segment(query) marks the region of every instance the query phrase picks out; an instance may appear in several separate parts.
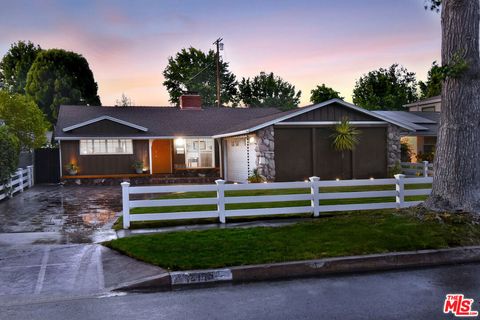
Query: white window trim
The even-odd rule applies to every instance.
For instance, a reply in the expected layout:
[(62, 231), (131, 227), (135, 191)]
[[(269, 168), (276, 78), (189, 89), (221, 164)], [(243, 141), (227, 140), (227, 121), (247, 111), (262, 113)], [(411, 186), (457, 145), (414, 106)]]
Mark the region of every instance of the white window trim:
[[(133, 149), (133, 140), (129, 139), (82, 139), (80, 140), (79, 141), (79, 155), (82, 156), (86, 156), (105, 155), (132, 155), (134, 154)], [(120, 140), (124, 140), (131, 143), (132, 145), (132, 151), (130, 152), (121, 152), (123, 153), (116, 152), (102, 152), (86, 153), (82, 153), (81, 147), (82, 141), (100, 141), (98, 140), (106, 142), (105, 143), (109, 140), (114, 140), (118, 141)]]

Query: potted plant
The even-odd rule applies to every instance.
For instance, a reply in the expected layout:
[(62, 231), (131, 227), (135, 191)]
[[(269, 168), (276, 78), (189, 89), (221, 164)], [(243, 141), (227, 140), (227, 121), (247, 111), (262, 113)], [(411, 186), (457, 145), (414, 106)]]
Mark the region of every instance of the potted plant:
[(135, 170), (136, 173), (139, 174), (143, 173), (143, 169), (144, 165), (143, 161), (135, 161), (132, 166)]
[(65, 167), (69, 175), (76, 175), (78, 172), (79, 167), (75, 164), (74, 163), (70, 163), (65, 166)]

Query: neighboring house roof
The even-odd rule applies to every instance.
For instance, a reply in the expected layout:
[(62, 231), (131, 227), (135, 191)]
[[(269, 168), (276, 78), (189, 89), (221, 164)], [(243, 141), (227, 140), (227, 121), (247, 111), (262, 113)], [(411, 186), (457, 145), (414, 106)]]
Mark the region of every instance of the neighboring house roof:
[(436, 96), (420, 100), (417, 101), (409, 104), (403, 105), (403, 107), (407, 108), (416, 106), (429, 105), (429, 104), (441, 102), (441, 96), (439, 95), (437, 96)]
[(415, 136), (435, 136), (437, 135), (440, 117), (440, 112), (424, 112), (388, 111), (374, 111), (374, 113), (378, 114), (391, 119), (394, 119), (407, 125), (415, 128)]
[[(151, 138), (185, 136), (211, 136), (216, 138), (247, 134), (292, 118), (300, 115), (335, 103), (364, 114), (381, 121), (390, 123), (409, 131), (425, 130), (413, 121), (406, 121), (393, 116), (379, 112), (373, 112), (359, 107), (339, 99), (333, 99), (321, 103), (287, 111), (282, 111), (276, 108), (247, 108), (207, 107), (200, 110), (187, 110), (174, 107), (105, 107), (83, 106), (61, 106), (59, 112), (55, 135), (57, 139), (73, 139), (94, 137), (99, 136), (98, 132), (90, 132), (84, 128), (90, 125), (97, 125), (97, 130), (102, 130), (105, 120), (128, 127), (128, 131), (123, 130), (117, 134), (113, 133), (107, 137)], [(103, 132), (102, 137), (107, 136)]]

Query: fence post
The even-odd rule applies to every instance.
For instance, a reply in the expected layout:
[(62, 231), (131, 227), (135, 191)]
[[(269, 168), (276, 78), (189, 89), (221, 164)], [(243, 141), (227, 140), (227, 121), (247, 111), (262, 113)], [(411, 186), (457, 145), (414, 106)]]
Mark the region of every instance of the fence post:
[(28, 184), (30, 188), (33, 187), (34, 183), (34, 174), (33, 167), (34, 169), (33, 165), (29, 165), (28, 167), (27, 165), (28, 175)]
[(217, 186), (217, 209), (219, 217), (220, 222), (222, 223), (226, 223), (225, 210), (225, 203), (224, 188), (225, 180), (219, 179), (220, 180), (215, 180), (215, 182)]
[(319, 182), (320, 178), (316, 176), (313, 176), (309, 178), (309, 179), (311, 183), (311, 193), (312, 197), (311, 204), (313, 211), (313, 215), (314, 217), (318, 217), (320, 213), (319, 196)]
[(129, 193), (129, 189), (130, 183), (128, 182), (123, 182), (121, 183), (122, 191), (122, 202), (123, 224), (123, 228), (127, 230), (130, 226), (130, 216)]
[(405, 198), (404, 191), (404, 181), (405, 175), (403, 174), (396, 174), (394, 176), (396, 180), (396, 191), (397, 193), (396, 197), (397, 209), (403, 208), (404, 206), (404, 196)]
[(429, 162), (427, 161), (423, 161), (423, 173), (424, 177), (428, 177), (428, 168)]
[(23, 192), (24, 191), (23, 176), (23, 171), (20, 167), (19, 169), (18, 167), (17, 174), (19, 177), (19, 182), (20, 192)]

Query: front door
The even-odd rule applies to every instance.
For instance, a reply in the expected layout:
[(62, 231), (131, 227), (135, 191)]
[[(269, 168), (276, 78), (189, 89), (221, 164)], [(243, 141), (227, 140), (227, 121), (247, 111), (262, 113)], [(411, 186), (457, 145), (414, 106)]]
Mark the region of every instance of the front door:
[(172, 173), (172, 151), (171, 140), (162, 139), (164, 140), (153, 140), (152, 145), (152, 173)]

